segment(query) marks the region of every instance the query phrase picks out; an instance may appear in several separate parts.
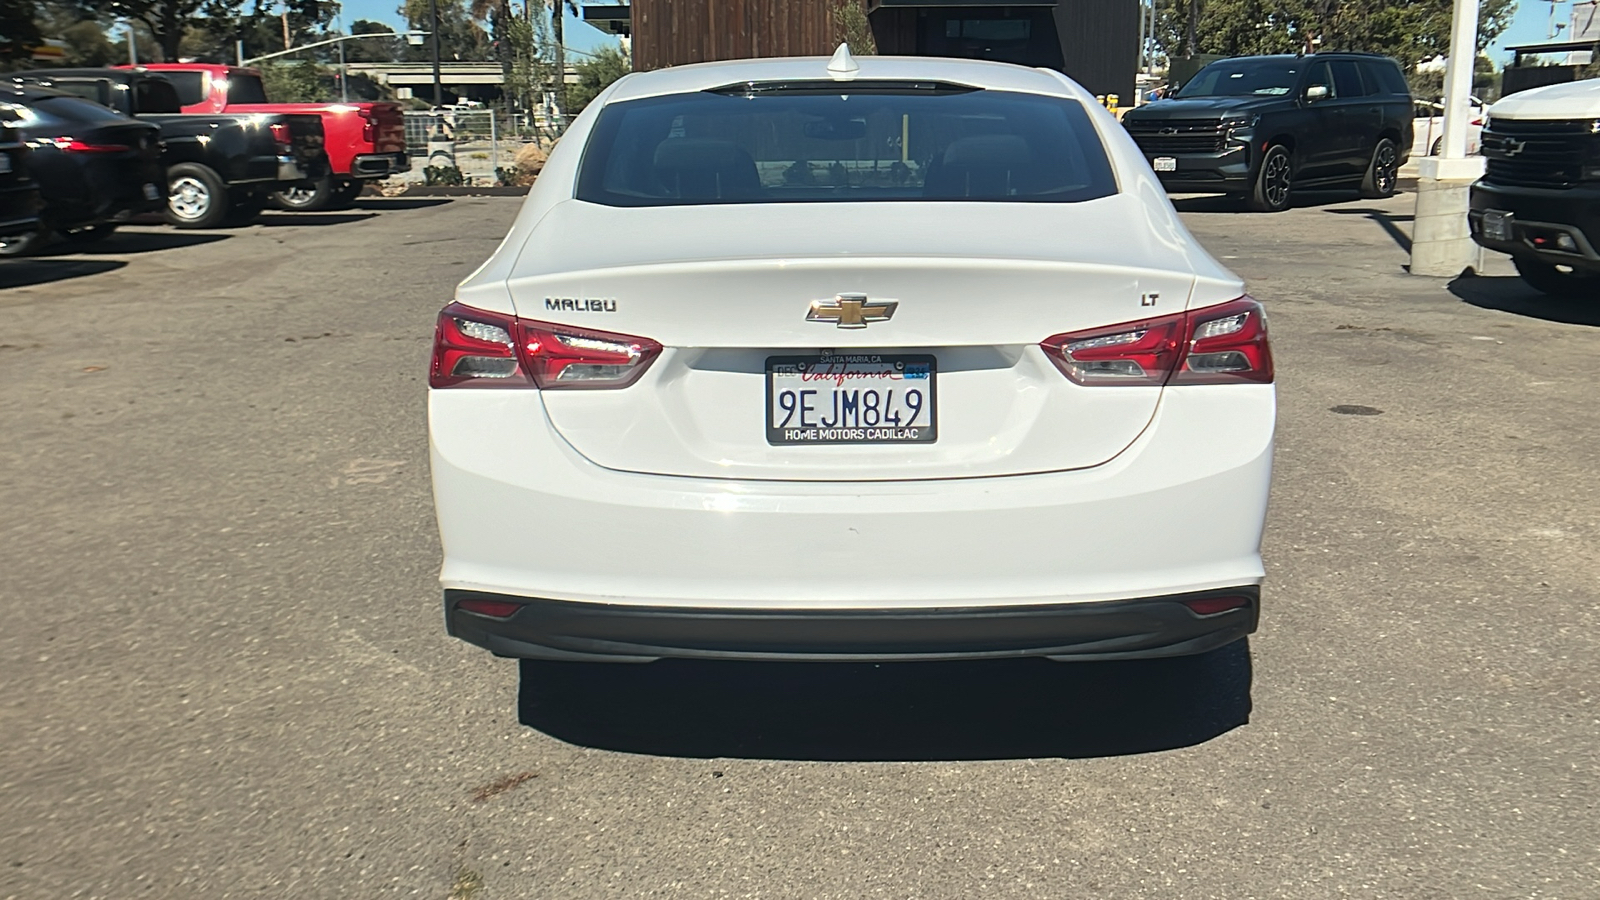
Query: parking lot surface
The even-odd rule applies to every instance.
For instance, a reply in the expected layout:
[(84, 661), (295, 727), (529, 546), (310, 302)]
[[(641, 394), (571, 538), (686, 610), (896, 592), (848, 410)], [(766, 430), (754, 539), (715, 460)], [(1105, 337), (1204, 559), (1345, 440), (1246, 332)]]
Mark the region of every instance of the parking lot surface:
[[(253, 228), (204, 234), (131, 227), (86, 254), (55, 253), (0, 265), (0, 684), (0, 898), (770, 897), (1586, 898), (1600, 896), (1600, 494), (1599, 305), (1555, 304), (1520, 284), (1503, 258), (1453, 284), (1404, 274), (1410, 194), (1386, 202), (1317, 198), (1283, 215), (1241, 215), (1205, 197), (1177, 201), (1192, 229), (1268, 306), (1278, 367), (1280, 423), (1261, 633), (1204, 657), (1139, 663), (517, 665), (446, 637), (441, 626), (425, 431), (425, 371), (434, 316), (458, 281), (494, 249), (519, 207), (515, 198), (367, 200), (348, 214), (269, 215)], [(1207, 509), (1128, 510), (1207, 528)]]

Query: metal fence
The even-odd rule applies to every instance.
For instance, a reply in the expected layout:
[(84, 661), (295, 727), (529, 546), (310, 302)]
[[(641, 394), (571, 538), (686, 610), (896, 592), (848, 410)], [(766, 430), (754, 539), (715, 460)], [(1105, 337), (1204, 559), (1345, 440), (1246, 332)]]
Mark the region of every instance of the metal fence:
[(519, 152), (531, 145), (547, 149), (560, 134), (561, 125), (541, 112), (529, 113), (486, 108), (461, 110), (409, 112), (405, 114), (406, 143), (413, 162), (413, 172), (422, 173), (427, 169), (457, 170), (465, 183), (481, 186), (507, 182), (514, 176)]

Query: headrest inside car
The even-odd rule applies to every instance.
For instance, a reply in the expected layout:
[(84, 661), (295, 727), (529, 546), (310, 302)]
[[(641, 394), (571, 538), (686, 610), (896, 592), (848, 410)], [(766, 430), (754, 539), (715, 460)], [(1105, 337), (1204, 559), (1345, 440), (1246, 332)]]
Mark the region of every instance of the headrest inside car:
[(1027, 143), (1023, 138), (1015, 135), (982, 135), (962, 138), (952, 141), (946, 149), (943, 159), (944, 165), (978, 167), (1010, 167), (1025, 164), (1031, 159), (1031, 152)]

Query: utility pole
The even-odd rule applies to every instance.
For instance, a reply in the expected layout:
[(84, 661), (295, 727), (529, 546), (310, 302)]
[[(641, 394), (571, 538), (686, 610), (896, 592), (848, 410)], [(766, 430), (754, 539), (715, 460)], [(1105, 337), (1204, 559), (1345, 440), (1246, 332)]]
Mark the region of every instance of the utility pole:
[(430, 13), (432, 25), (431, 48), (434, 108), (438, 110), (442, 105), (442, 94), (440, 68), (440, 47), (439, 43), (440, 21), (437, 4), (437, 0), (430, 0)]
[(134, 29), (131, 21), (127, 24), (126, 35), (130, 66), (138, 66), (138, 59)]
[(564, 120), (565, 116), (565, 59), (563, 29), (564, 12), (566, 0), (550, 0), (553, 4), (552, 23), (552, 35), (554, 43), (554, 63), (555, 73), (554, 96), (557, 115)]

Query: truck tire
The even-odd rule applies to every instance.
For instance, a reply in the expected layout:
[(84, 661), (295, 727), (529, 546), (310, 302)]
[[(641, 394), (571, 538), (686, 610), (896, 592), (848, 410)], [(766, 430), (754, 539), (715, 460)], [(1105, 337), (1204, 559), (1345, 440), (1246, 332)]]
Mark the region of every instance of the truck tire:
[(1600, 299), (1600, 275), (1575, 269), (1564, 271), (1555, 265), (1532, 257), (1514, 256), (1513, 262), (1523, 280), (1532, 287), (1550, 296), (1565, 299)]
[(327, 209), (346, 209), (351, 207), (365, 188), (366, 182), (362, 180), (351, 179), (337, 182), (334, 188)]
[(119, 226), (115, 223), (99, 223), (95, 224), (58, 229), (59, 236), (69, 243), (83, 245), (97, 243), (107, 238), (116, 231)]
[(1380, 138), (1376, 146), (1361, 185), (1360, 194), (1365, 199), (1384, 199), (1394, 196), (1398, 185), (1399, 165), (1399, 156), (1397, 144), (1389, 138)]
[(1283, 145), (1273, 145), (1266, 153), (1258, 170), (1254, 187), (1249, 196), (1249, 208), (1259, 212), (1280, 212), (1288, 209), (1291, 204), (1293, 167), (1292, 157)]
[(273, 192), (271, 198), (273, 205), (282, 210), (298, 212), (317, 211), (328, 207), (334, 191), (334, 184), (331, 176), (323, 176), (322, 178), (297, 184), (289, 189)]
[(7, 236), (0, 239), (0, 258), (25, 256), (35, 251), (41, 247), (49, 240), (49, 231), (41, 229), (27, 233)]
[(207, 166), (191, 163), (183, 163), (169, 168), (167, 173), (168, 185), (168, 202), (165, 214), (166, 221), (176, 227), (186, 229), (206, 229), (220, 227), (228, 217), (231, 204), (229, 194), (219, 175)]

